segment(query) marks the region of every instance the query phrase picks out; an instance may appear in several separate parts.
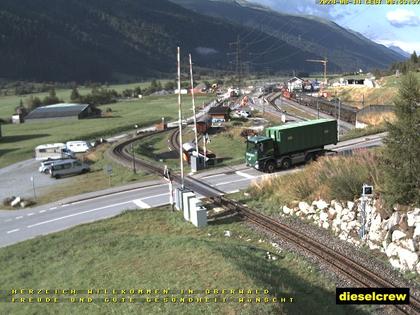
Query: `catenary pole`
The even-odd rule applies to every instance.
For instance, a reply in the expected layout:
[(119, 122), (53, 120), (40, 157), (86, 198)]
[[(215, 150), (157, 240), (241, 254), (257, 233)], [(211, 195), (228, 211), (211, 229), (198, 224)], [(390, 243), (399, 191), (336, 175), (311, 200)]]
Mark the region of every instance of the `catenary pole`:
[(197, 158), (199, 156), (198, 143), (197, 128), (196, 111), (195, 107), (194, 90), (193, 72), (192, 69), (192, 58), (190, 53), (189, 55), (190, 73), (191, 87), (192, 105), (194, 124), (195, 142)]
[(181, 80), (180, 59), (180, 47), (177, 47), (177, 66), (178, 88), (178, 115), (179, 121), (178, 119), (179, 127), (179, 144), (180, 146), (179, 151), (180, 159), (181, 181), (181, 189), (184, 189), (184, 178), (183, 157), (183, 149), (182, 128), (182, 118), (181, 97)]

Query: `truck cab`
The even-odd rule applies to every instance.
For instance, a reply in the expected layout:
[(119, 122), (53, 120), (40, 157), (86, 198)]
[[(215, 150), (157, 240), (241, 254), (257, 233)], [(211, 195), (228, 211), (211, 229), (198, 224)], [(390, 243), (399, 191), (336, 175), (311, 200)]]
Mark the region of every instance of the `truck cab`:
[(274, 148), (274, 142), (271, 138), (264, 136), (254, 136), (247, 139), (246, 160), (246, 165), (253, 167), (257, 169), (262, 170), (266, 167), (265, 164), (275, 158), (274, 153), (275, 153)]

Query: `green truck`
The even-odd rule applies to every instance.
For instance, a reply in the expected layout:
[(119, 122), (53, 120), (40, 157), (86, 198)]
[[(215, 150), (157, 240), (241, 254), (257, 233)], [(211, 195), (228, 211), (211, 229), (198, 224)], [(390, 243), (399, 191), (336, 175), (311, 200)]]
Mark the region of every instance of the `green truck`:
[(324, 145), (337, 144), (337, 121), (333, 119), (319, 119), (307, 121), (287, 124), (280, 126), (265, 128), (265, 136), (255, 136), (247, 138), (246, 161), (246, 165), (251, 166), (259, 170), (270, 173), (275, 171), (278, 168), (288, 169), (295, 164), (312, 161), (318, 156), (324, 154)]

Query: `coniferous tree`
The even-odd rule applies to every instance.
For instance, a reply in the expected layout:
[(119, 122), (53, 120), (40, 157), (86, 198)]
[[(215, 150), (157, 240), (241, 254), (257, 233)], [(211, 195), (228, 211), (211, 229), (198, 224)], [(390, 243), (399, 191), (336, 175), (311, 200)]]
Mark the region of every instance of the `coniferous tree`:
[(71, 102), (72, 101), (79, 102), (81, 97), (77, 88), (78, 87), (74, 87), (72, 90), (70, 97)]
[(389, 134), (385, 140), (385, 147), (382, 165), (384, 173), (384, 195), (385, 199), (389, 205), (397, 204), (409, 204), (420, 205), (420, 119), (420, 83), (412, 72), (402, 78), (398, 96), (395, 101), (396, 122), (388, 123)]
[(418, 57), (416, 53), (416, 52), (415, 50), (411, 56), (411, 62), (414, 64), (418, 63)]

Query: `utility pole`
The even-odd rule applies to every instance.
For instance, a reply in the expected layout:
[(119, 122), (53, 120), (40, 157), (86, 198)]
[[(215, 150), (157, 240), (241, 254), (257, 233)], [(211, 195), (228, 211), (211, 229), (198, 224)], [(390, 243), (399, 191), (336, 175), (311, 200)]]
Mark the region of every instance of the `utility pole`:
[(317, 98), (317, 117), (319, 120), (319, 101)]
[(241, 55), (242, 57), (242, 51), (240, 37), (241, 36), (237, 35), (237, 40), (234, 42), (228, 43), (235, 48), (235, 52), (233, 53), (235, 56), (235, 71), (237, 87), (240, 88), (242, 81), (242, 60)]
[(180, 145), (179, 152), (180, 159), (181, 179), (181, 188), (183, 191), (184, 187), (184, 178), (183, 157), (183, 148), (182, 127), (182, 118), (181, 97), (181, 81), (180, 60), (180, 47), (177, 47), (177, 74), (178, 80), (177, 84), (178, 88), (178, 106), (179, 128), (179, 141)]
[(340, 119), (341, 105), (341, 101), (342, 100), (338, 99), (338, 120), (337, 125), (338, 133), (337, 138), (339, 142), (340, 136)]
[(192, 58), (190, 53), (189, 55), (190, 73), (191, 86), (192, 104), (193, 113), (194, 125), (195, 140), (196, 152), (198, 158), (199, 156), (198, 143), (197, 128), (196, 111), (195, 107), (194, 90), (194, 86), (192, 66)]
[(33, 192), (34, 200), (35, 201), (37, 200), (35, 186), (35, 180), (34, 176), (31, 176), (30, 180), (31, 180), (33, 188)]
[(133, 164), (133, 174), (136, 174), (136, 168), (135, 157), (135, 153), (133, 143), (131, 143), (132, 158)]

